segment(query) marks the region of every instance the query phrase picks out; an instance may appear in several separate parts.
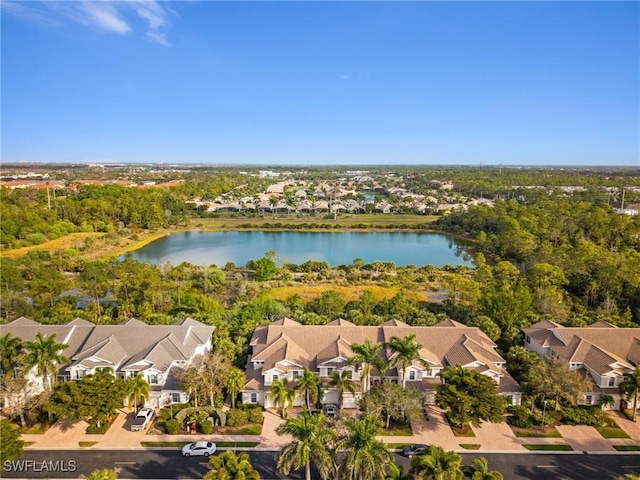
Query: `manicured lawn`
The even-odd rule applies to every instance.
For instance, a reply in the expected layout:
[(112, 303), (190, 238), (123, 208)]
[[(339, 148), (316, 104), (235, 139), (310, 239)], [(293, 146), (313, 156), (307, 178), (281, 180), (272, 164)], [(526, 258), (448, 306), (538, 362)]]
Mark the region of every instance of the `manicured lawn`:
[(214, 427), (212, 434), (219, 435), (260, 435), (262, 432), (262, 424), (250, 424), (240, 427)]
[(477, 450), (479, 449), (481, 445), (479, 444), (472, 444), (463, 443), (459, 444), (463, 449), (470, 450)]
[(570, 445), (566, 444), (556, 444), (552, 445), (546, 444), (541, 445), (531, 444), (525, 444), (524, 447), (529, 450), (546, 451), (573, 451), (573, 449)]
[(389, 449), (401, 449), (407, 446), (409, 446), (412, 444), (408, 443), (384, 443), (385, 447)]
[(511, 427), (516, 437), (525, 438), (562, 438), (560, 432), (554, 427), (547, 427), (543, 430), (537, 429), (539, 428), (524, 429), (516, 427)]
[(620, 428), (600, 427), (596, 427), (597, 431), (605, 438), (631, 438), (625, 431)]
[(613, 448), (618, 451), (640, 451), (640, 445), (614, 445)]
[(84, 448), (87, 447), (91, 447), (99, 443), (100, 442), (94, 441), (81, 441), (77, 443), (79, 443), (79, 446)]

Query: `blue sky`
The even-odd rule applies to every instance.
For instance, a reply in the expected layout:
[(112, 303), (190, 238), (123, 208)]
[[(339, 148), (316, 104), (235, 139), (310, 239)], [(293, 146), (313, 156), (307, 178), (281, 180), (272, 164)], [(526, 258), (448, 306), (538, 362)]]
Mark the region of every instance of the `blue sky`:
[(1, 132), (3, 161), (319, 164), (449, 164), (640, 165), (640, 2), (213, 2), (97, 1), (47, 2), (2, 0)]

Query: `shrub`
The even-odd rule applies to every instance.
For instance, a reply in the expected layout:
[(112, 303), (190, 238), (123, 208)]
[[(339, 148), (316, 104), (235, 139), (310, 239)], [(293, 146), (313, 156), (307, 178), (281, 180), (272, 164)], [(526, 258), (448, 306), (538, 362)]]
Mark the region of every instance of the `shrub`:
[(211, 433), (213, 429), (213, 423), (209, 418), (201, 423), (201, 427), (202, 433), (207, 434), (211, 434)]
[(625, 409), (621, 411), (629, 420), (633, 420), (633, 411), (630, 409)]
[(520, 405), (508, 407), (507, 411), (512, 414), (507, 419), (507, 423), (510, 425), (521, 428), (530, 428), (533, 424), (534, 418), (530, 411), (528, 407)]
[(599, 420), (591, 408), (579, 407), (569, 407), (562, 409), (561, 414), (562, 422), (569, 425), (584, 425), (595, 426), (599, 424)]
[(245, 412), (247, 416), (248, 422), (253, 423), (262, 423), (263, 417), (262, 408), (258, 406), (252, 405), (244, 405), (240, 408)]
[(164, 408), (160, 410), (159, 414), (161, 419), (165, 421), (170, 419), (171, 417), (171, 413), (170, 409), (166, 408)]
[(231, 409), (226, 412), (227, 417), (226, 420), (226, 424), (231, 427), (236, 427), (244, 425), (248, 422), (248, 416), (246, 412), (240, 409)]
[(178, 420), (174, 419), (170, 419), (170, 420), (165, 421), (165, 427), (166, 433), (170, 434), (174, 434), (178, 433), (179, 428), (179, 424)]

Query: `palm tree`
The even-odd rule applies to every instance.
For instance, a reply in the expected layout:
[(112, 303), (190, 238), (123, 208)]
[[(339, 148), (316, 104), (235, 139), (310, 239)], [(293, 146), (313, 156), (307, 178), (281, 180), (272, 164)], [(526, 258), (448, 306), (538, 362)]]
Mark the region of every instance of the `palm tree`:
[(246, 382), (246, 377), (244, 371), (236, 367), (234, 367), (230, 370), (226, 385), (227, 392), (231, 398), (231, 409), (235, 408), (235, 403), (237, 395), (241, 391), (244, 386)]
[(287, 378), (273, 380), (271, 390), (269, 397), (274, 403), (275, 406), (280, 405), (281, 409), (281, 417), (285, 419), (287, 409), (293, 404), (296, 394), (295, 390), (290, 386)]
[(333, 371), (330, 373), (331, 379), (329, 385), (337, 389), (338, 397), (338, 406), (341, 410), (343, 402), (343, 398), (345, 391), (348, 391), (354, 395), (356, 390), (356, 383), (351, 379), (352, 372), (348, 370), (344, 370), (342, 371)]
[(13, 336), (11, 332), (7, 332), (4, 336), (0, 337), (0, 367), (4, 375), (7, 376), (15, 377), (15, 369), (20, 363), (24, 350), (24, 346), (22, 342), (19, 338)]
[(633, 410), (632, 419), (635, 423), (636, 416), (638, 397), (640, 393), (640, 366), (637, 366), (633, 372), (629, 373), (625, 373), (623, 382), (620, 383), (620, 390), (623, 395), (628, 399), (633, 398)]
[(288, 419), (275, 430), (278, 435), (289, 435), (293, 437), (293, 441), (283, 447), (277, 457), (277, 469), (285, 475), (289, 475), (292, 468), (296, 470), (305, 469), (305, 480), (311, 480), (311, 464), (313, 463), (320, 473), (323, 479), (329, 477), (333, 464), (333, 455), (330, 449), (337, 437), (334, 431), (326, 426), (324, 414), (312, 415), (304, 410), (299, 417)]
[(56, 371), (59, 366), (69, 362), (69, 359), (61, 353), (68, 345), (55, 342), (56, 333), (45, 338), (39, 331), (34, 340), (24, 342), (25, 354), (22, 361), (25, 367), (25, 373), (35, 367), (37, 375), (42, 376), (45, 387), (50, 392), (53, 384), (51, 377)]
[(480, 457), (473, 460), (472, 472), (471, 480), (503, 480), (503, 474), (497, 471), (490, 471), (488, 465), (488, 461), (484, 457)]
[(383, 343), (373, 343), (371, 339), (367, 338), (362, 344), (354, 343), (351, 344), (351, 350), (356, 354), (349, 359), (349, 363), (356, 366), (357, 369), (362, 371), (361, 375), (364, 379), (362, 385), (363, 393), (366, 393), (370, 388), (370, 377), (371, 367), (376, 367), (382, 375), (385, 368), (384, 361), (380, 355)]
[(393, 463), (389, 464), (389, 472), (385, 478), (387, 480), (414, 480), (415, 478), (410, 472), (405, 473), (403, 466), (399, 466)]
[(423, 480), (462, 480), (464, 477), (461, 467), (462, 457), (454, 451), (446, 451), (440, 446), (432, 445), (411, 460), (411, 471), (416, 474), (418, 479)]
[(298, 378), (298, 382), (297, 387), (300, 395), (304, 397), (307, 410), (311, 409), (309, 404), (318, 402), (320, 386), (320, 378), (318, 374), (312, 372), (306, 365), (303, 370), (302, 376)]
[(402, 372), (402, 385), (404, 389), (406, 387), (407, 373), (407, 369), (412, 362), (417, 360), (424, 364), (425, 362), (420, 359), (419, 351), (423, 346), (415, 341), (417, 335), (411, 334), (402, 339), (393, 335), (390, 340), (386, 345), (390, 349), (394, 352), (391, 358), (390, 366), (394, 367), (400, 365)]
[(133, 402), (134, 405), (134, 409), (137, 413), (138, 400), (143, 400), (148, 401), (150, 398), (150, 385), (141, 373), (139, 373), (134, 377), (128, 377), (125, 382), (125, 386), (127, 394), (127, 403), (130, 410)]
[(343, 450), (345, 454), (341, 467), (343, 471), (343, 479), (348, 480), (385, 480), (387, 466), (393, 462), (393, 455), (388, 451), (383, 443), (375, 438), (380, 428), (374, 415), (362, 415), (360, 420), (350, 417), (345, 420), (345, 425), (348, 434), (338, 442), (338, 449)]
[(260, 476), (253, 466), (249, 455), (246, 451), (237, 455), (233, 450), (228, 450), (218, 455), (210, 457), (209, 462), (211, 469), (204, 477), (204, 480), (259, 480)]
[(603, 410), (612, 407), (615, 403), (614, 397), (611, 395), (605, 394), (600, 397), (598, 402)]

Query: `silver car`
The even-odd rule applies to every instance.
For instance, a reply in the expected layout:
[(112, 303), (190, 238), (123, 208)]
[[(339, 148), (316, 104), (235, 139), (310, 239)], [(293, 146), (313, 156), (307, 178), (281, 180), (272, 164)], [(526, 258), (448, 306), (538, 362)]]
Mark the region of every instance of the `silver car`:
[(182, 449), (182, 455), (186, 457), (195, 456), (203, 456), (207, 457), (215, 453), (216, 449), (216, 444), (212, 442), (202, 441), (198, 441), (185, 445)]

